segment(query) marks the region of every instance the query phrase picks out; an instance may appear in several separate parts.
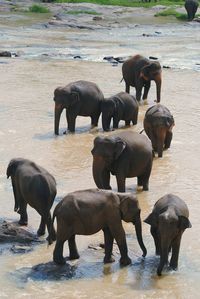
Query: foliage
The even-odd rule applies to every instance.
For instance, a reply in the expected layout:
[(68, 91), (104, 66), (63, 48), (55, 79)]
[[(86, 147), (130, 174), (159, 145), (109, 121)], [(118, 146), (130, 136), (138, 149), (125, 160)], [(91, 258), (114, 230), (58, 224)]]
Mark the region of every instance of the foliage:
[(43, 6), (35, 4), (36, 5), (31, 5), (33, 6), (29, 7), (29, 12), (38, 13), (49, 13), (50, 12), (49, 9)]
[(154, 15), (157, 17), (158, 16), (173, 16), (177, 18), (178, 19), (183, 20), (187, 20), (187, 14), (182, 13), (178, 12), (174, 9), (173, 8), (169, 8), (169, 9), (164, 10)]

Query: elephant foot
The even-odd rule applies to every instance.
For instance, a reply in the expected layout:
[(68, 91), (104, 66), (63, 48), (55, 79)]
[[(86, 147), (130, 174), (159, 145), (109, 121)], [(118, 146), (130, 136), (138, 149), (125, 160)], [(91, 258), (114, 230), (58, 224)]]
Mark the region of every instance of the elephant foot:
[(157, 269), (157, 275), (160, 276), (162, 275), (162, 270), (161, 269)]
[(20, 219), (18, 223), (20, 226), (27, 226), (28, 225), (28, 221), (24, 220), (22, 220)]
[(80, 258), (80, 255), (77, 253), (72, 253), (74, 254), (70, 254), (69, 259), (70, 260), (75, 260)]
[(170, 262), (169, 267), (169, 269), (176, 271), (178, 268), (178, 264), (176, 263)]
[(116, 261), (115, 260), (112, 256), (110, 257), (104, 257), (104, 264), (108, 263), (112, 263)]
[(148, 184), (144, 184), (146, 185), (143, 185), (143, 191), (148, 191), (149, 189)]
[(122, 266), (126, 266), (132, 263), (131, 259), (127, 256), (126, 258), (122, 258), (121, 256), (120, 261), (120, 265)]
[(56, 264), (61, 265), (65, 265), (66, 263), (65, 259), (63, 258), (65, 257), (59, 257), (53, 256), (53, 260)]
[(37, 232), (38, 237), (39, 236), (43, 236), (45, 233), (45, 229), (41, 229), (39, 228)]

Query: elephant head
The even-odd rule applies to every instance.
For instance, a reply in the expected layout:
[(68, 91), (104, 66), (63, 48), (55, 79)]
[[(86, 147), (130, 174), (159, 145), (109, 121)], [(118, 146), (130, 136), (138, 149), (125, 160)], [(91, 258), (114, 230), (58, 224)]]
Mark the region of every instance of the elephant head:
[(144, 245), (142, 237), (142, 230), (140, 214), (141, 211), (139, 206), (138, 201), (135, 196), (132, 195), (127, 193), (128, 194), (119, 195), (120, 199), (120, 207), (121, 215), (122, 219), (126, 222), (131, 222), (135, 225), (135, 229), (138, 242), (143, 252), (143, 257), (145, 257), (147, 253), (147, 251)]
[(143, 67), (140, 72), (140, 78), (142, 78), (146, 81), (151, 81), (151, 80), (155, 81), (156, 85), (157, 93), (157, 102), (160, 102), (161, 84), (162, 80), (161, 75), (162, 71), (161, 70), (161, 66), (159, 62), (151, 62)]
[(161, 275), (164, 265), (168, 264), (168, 256), (172, 247), (172, 258), (174, 254), (178, 260), (179, 247), (173, 248), (173, 244), (174, 240), (178, 240), (180, 247), (180, 242), (182, 234), (186, 228), (190, 228), (191, 224), (188, 218), (182, 215), (178, 214), (174, 206), (170, 206), (158, 215), (155, 211), (154, 211), (143, 221), (151, 225), (151, 231), (156, 231), (158, 239), (159, 248), (157, 253), (160, 254), (160, 261), (159, 265), (157, 269), (157, 275)]
[(65, 87), (59, 87), (55, 89), (54, 94), (55, 107), (54, 124), (54, 133), (57, 135), (59, 135), (59, 129), (60, 117), (62, 112), (64, 108), (67, 109), (68, 109), (74, 105), (75, 105), (80, 101), (79, 94), (79, 93), (75, 91), (71, 91), (71, 88), (67, 86)]
[(118, 159), (126, 147), (126, 144), (121, 138), (117, 137), (96, 137), (94, 141), (94, 146), (91, 152), (93, 156), (93, 174), (94, 180), (98, 188), (103, 189), (110, 189), (109, 182), (109, 173), (113, 163)]
[(16, 171), (18, 166), (24, 162), (24, 159), (20, 158), (17, 158), (13, 159), (9, 162), (6, 173), (8, 179), (11, 175), (11, 177), (15, 175)]

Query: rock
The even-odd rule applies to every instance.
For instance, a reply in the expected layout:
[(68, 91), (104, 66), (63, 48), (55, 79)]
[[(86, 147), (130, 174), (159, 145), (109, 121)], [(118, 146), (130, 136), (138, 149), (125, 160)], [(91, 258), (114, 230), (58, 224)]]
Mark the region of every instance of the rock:
[(34, 249), (30, 246), (26, 246), (14, 245), (9, 249), (14, 253), (16, 254), (21, 253), (26, 253), (31, 251)]
[(76, 59), (82, 59), (80, 55), (77, 55), (72, 58)]
[(7, 51), (3, 51), (1, 52), (0, 53), (0, 57), (12, 57), (12, 56), (11, 52)]
[(94, 16), (93, 19), (95, 21), (99, 21), (103, 20), (103, 17), (98, 16)]
[(163, 65), (163, 68), (168, 69), (170, 69), (172, 67)]
[(157, 60), (158, 58), (153, 56), (149, 56), (149, 59), (153, 60)]
[(102, 59), (104, 60), (110, 61), (114, 60), (114, 57), (113, 56), (107, 56)]

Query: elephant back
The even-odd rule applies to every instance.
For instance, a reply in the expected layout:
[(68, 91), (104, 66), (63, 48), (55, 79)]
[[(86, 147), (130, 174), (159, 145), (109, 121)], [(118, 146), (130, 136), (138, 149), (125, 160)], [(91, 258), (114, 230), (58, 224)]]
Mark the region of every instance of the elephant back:
[(174, 120), (173, 116), (169, 110), (168, 108), (163, 105), (159, 104), (158, 104), (151, 107), (146, 111), (144, 119), (144, 122), (148, 122), (149, 123), (153, 126), (165, 126), (170, 127), (174, 125)]

